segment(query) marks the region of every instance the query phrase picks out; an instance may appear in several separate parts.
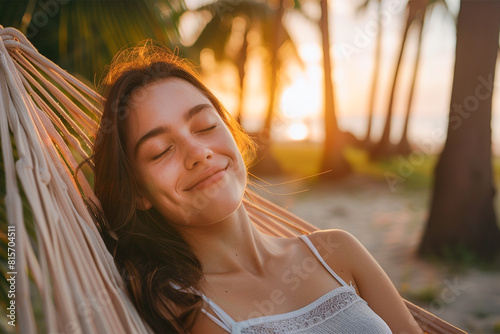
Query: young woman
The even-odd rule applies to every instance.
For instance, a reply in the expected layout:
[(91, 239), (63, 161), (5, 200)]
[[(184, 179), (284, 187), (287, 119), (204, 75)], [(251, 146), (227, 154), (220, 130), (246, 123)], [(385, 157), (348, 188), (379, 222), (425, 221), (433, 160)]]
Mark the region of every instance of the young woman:
[(298, 238), (280, 238), (261, 233), (249, 218), (242, 201), (248, 181), (245, 160), (252, 154), (252, 143), (235, 121), (187, 65), (166, 49), (147, 43), (122, 53), (115, 59), (104, 82), (104, 97), (103, 114), (94, 147), (95, 179), (95, 192), (101, 203), (100, 229), (123, 277), (135, 306), (154, 331), (161, 333), (417, 333), (421, 331), (383, 270), (353, 236), (341, 230), (320, 231)]

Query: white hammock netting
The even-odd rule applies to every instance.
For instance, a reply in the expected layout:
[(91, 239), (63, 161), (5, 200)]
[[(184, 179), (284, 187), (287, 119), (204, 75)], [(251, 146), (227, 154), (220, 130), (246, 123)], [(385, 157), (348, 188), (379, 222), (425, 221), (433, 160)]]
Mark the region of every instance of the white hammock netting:
[[(0, 27), (0, 135), (6, 183), (5, 207), (9, 226), (15, 226), (16, 260), (15, 270), (16, 288), (16, 330), (21, 333), (35, 333), (43, 331), (50, 333), (144, 333), (152, 332), (140, 317), (128, 296), (122, 279), (86, 207), (82, 195), (98, 204), (84, 173), (78, 172), (78, 186), (74, 179), (78, 163), (88, 158), (100, 115), (96, 106), (101, 99), (97, 93), (38, 53), (28, 40), (17, 29)], [(245, 199), (245, 205), (252, 219), (261, 230), (270, 234), (288, 237), (313, 231), (315, 227), (286, 211), (248, 191), (250, 201)], [(423, 329), (430, 333), (464, 333), (429, 313), (407, 302), (408, 307)], [(23, 195), (31, 208), (37, 241), (31, 241), (23, 213)], [(43, 324), (38, 323), (33, 310), (32, 294), (42, 301)]]
[[(43, 301), (44, 330), (48, 332), (68, 332), (103, 333), (148, 332), (146, 327), (126, 295), (122, 281), (77, 188), (72, 176), (77, 167), (77, 163), (68, 146), (82, 159), (87, 157), (86, 149), (90, 153), (91, 142), (89, 138), (97, 128), (94, 120), (100, 113), (94, 106), (99, 97), (96, 93), (39, 54), (21, 33), (11, 28), (0, 29), (0, 108), (1, 142), (7, 189), (5, 200), (9, 225), (15, 225), (16, 239), (16, 288), (17, 324), (20, 333), (35, 333), (41, 330), (36, 324), (31, 304), (29, 276), (31, 276)], [(19, 184), (33, 212), (37, 243), (36, 257), (25, 226)], [(82, 174), (79, 181), (86, 196), (94, 200), (91, 188)], [(63, 89), (85, 107), (86, 114), (64, 94)], [(9, 128), (12, 132), (18, 158), (15, 162)]]

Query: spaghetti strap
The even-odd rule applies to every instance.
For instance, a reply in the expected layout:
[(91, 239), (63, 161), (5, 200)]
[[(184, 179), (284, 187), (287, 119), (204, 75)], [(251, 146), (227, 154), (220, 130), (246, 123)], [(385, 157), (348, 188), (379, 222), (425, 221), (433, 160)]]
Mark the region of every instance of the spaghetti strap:
[(313, 253), (323, 265), (337, 280), (340, 283), (344, 286), (349, 286), (346, 282), (331, 269), (323, 259), (316, 248), (307, 236), (308, 235), (300, 235), (299, 238), (305, 242), (305, 243), (310, 249)]
[(201, 311), (224, 330), (228, 332), (231, 332), (231, 329), (223, 322), (218, 318), (214, 316), (207, 311), (203, 308), (202, 307)]
[(202, 308), (201, 311), (224, 330), (230, 333), (232, 328), (235, 323), (233, 319), (216, 304), (202, 293), (195, 289), (189, 288), (191, 289), (183, 289), (178, 285), (170, 281), (170, 285), (174, 288), (180, 291), (186, 292), (190, 292), (195, 294), (201, 296), (203, 299), (209, 306), (217, 316), (217, 317), (209, 313), (206, 309)]
[(211, 300), (203, 294), (201, 294), (201, 295), (204, 300), (218, 317), (218, 318), (209, 313), (203, 308), (202, 307), (202, 312), (204, 313), (212, 320), (223, 329), (228, 332), (231, 332), (233, 326), (235, 322), (231, 317), (216, 304)]

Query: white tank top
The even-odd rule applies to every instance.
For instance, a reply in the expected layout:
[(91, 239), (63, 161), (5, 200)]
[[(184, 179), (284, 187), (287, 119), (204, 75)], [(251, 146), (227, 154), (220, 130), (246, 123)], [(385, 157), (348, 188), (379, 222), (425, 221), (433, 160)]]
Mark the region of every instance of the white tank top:
[(315, 247), (306, 235), (302, 235), (301, 238), (324, 266), (342, 286), (334, 289), (311, 303), (297, 310), (281, 314), (259, 317), (237, 322), (206, 296), (201, 295), (217, 316), (216, 317), (202, 309), (205, 314), (228, 333), (247, 333), (251, 334), (274, 333), (313, 333), (317, 334), (346, 333), (379, 334), (392, 333), (388, 326), (367, 304), (362, 298), (357, 295), (354, 288), (346, 284), (324, 261)]

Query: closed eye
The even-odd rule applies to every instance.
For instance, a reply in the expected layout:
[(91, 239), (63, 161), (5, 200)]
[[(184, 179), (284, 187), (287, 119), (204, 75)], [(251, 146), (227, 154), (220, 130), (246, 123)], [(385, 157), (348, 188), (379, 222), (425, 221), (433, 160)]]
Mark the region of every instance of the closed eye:
[(207, 133), (213, 130), (217, 127), (217, 124), (215, 124), (213, 125), (208, 128), (201, 130), (200, 130), (195, 133)]
[(159, 154), (153, 157), (152, 160), (156, 160), (160, 158), (171, 150), (172, 146), (169, 147), (165, 150), (163, 151)]

